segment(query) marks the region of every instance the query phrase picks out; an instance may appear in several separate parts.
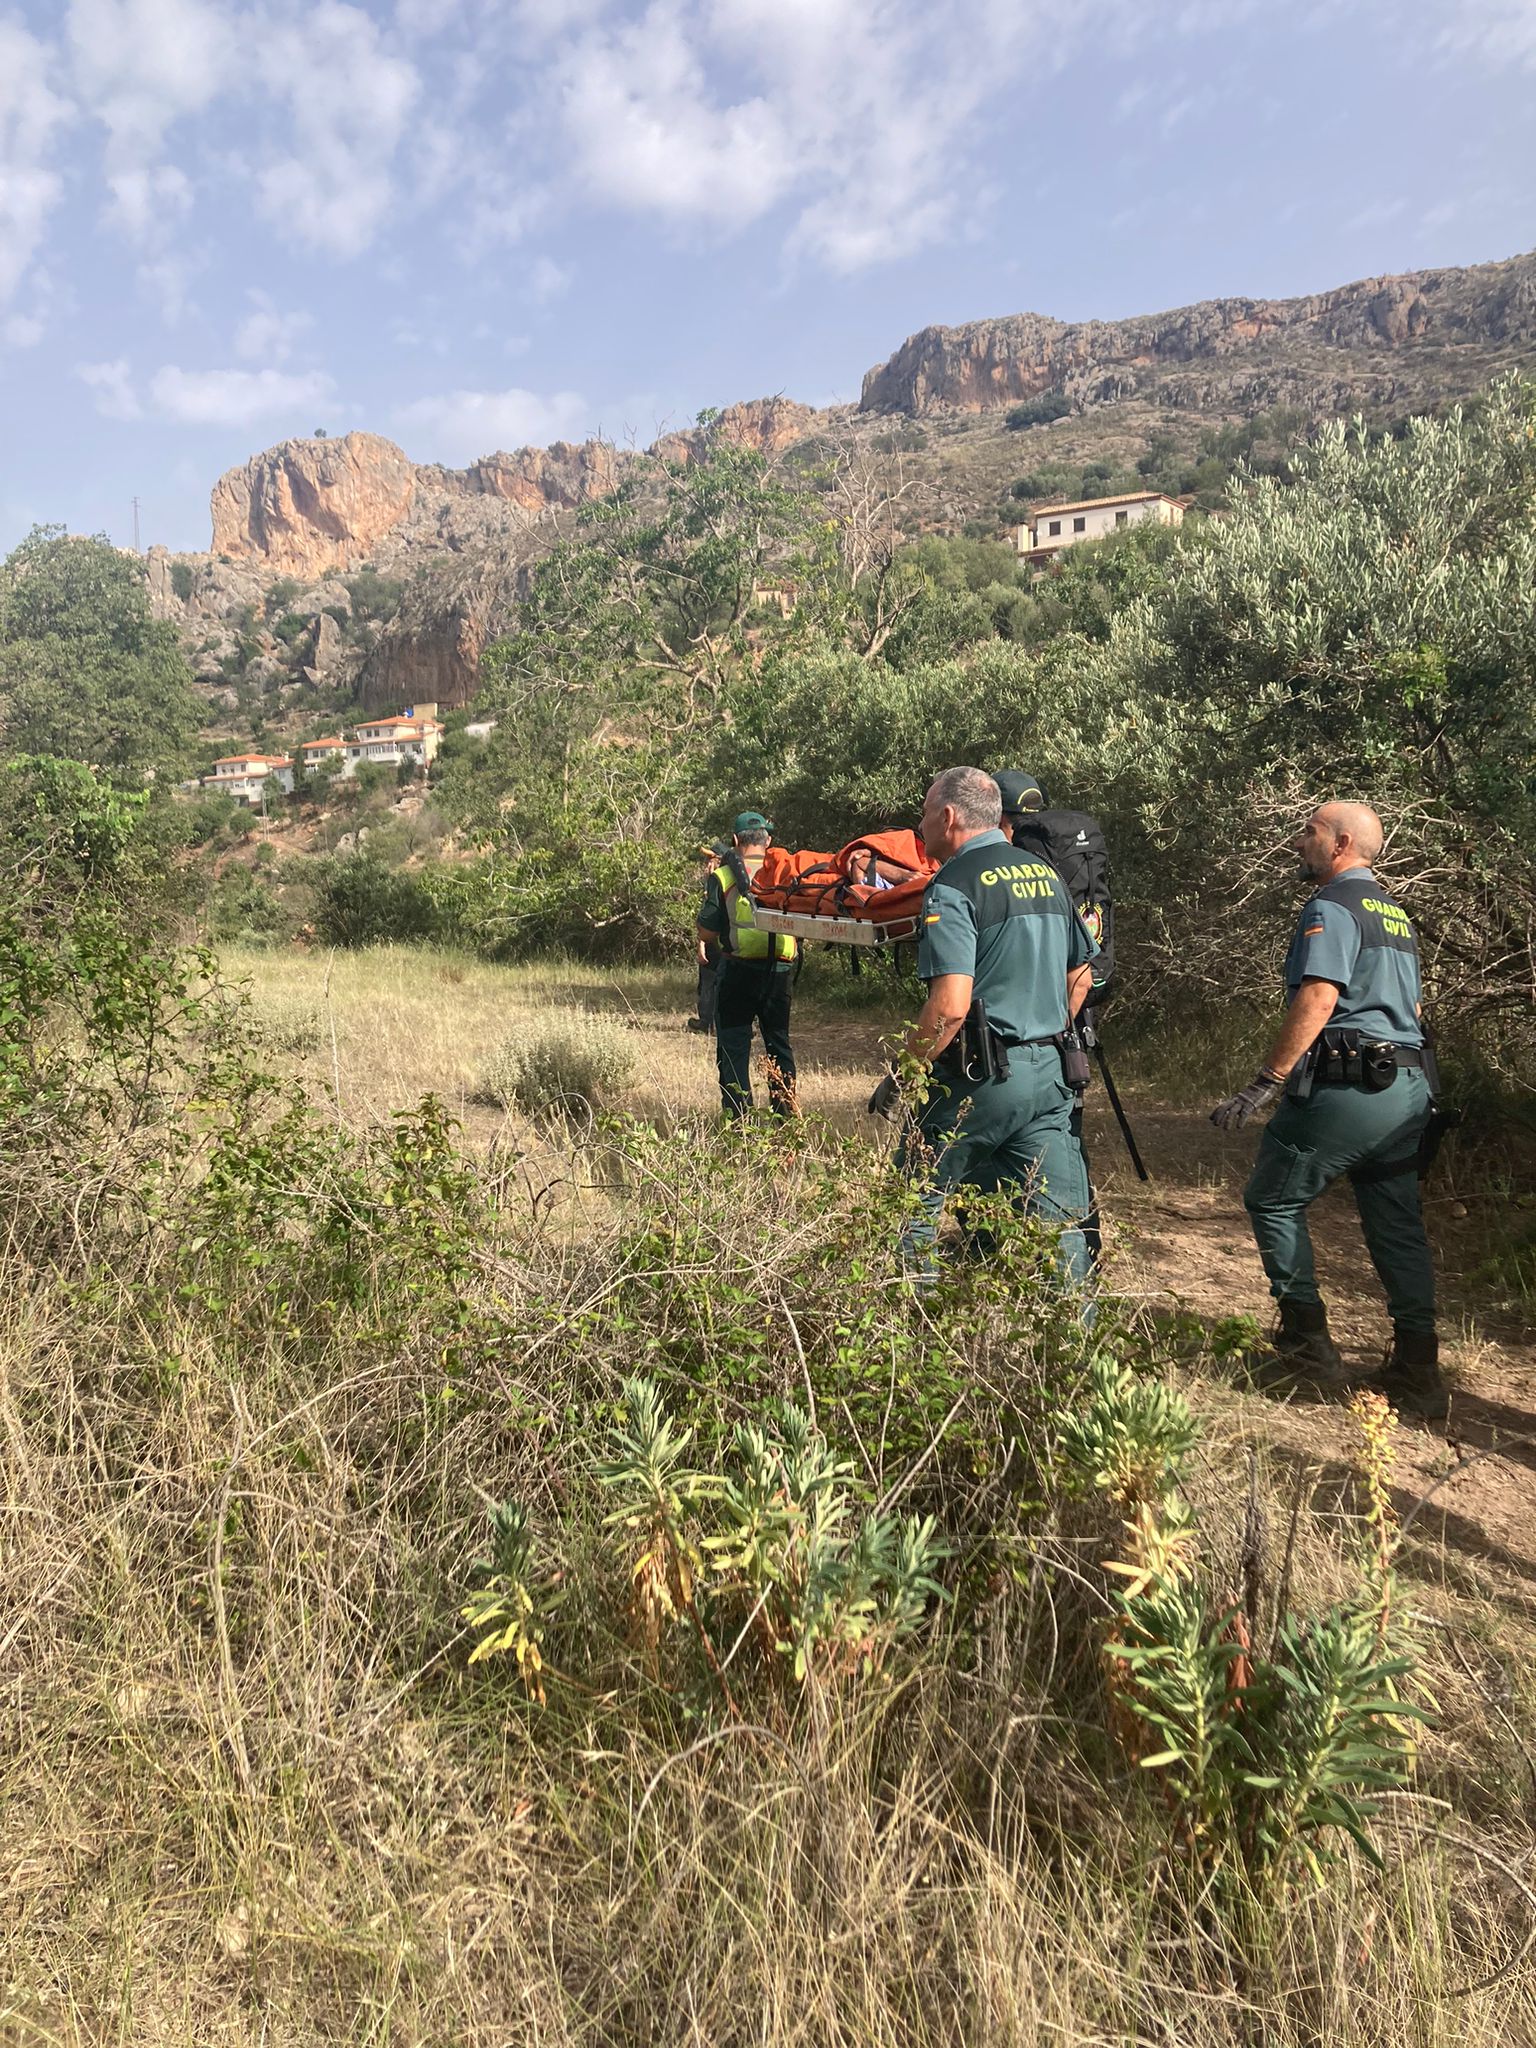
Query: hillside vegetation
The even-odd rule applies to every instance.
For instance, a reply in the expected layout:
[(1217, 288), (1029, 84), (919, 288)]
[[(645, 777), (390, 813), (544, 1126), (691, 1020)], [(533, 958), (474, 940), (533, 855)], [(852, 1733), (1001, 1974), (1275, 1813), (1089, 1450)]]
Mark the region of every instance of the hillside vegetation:
[[(1257, 1327), (1210, 1255), (1198, 1284), (1124, 1229), (1091, 1332), (1055, 1291), (1049, 1234), (980, 1201), (997, 1256), (953, 1261), (930, 1302), (909, 1298), (895, 1245), (914, 1195), (855, 1114), (869, 1041), (909, 1000), (900, 982), (806, 970), (809, 1117), (786, 1129), (718, 1126), (702, 1061), (678, 1087), (659, 1032), (688, 943), (696, 841), (752, 801), (801, 842), (911, 819), (929, 773), (955, 760), (1030, 767), (1054, 796), (1100, 811), (1115, 841), (1125, 1035), (1185, 1100), (1256, 1031), (1294, 891), (1276, 845), (1300, 808), (1322, 794), (1373, 798), (1393, 829), (1386, 867), (1415, 913), (1469, 1125), (1470, 1250), (1453, 1275), (1462, 1346), (1534, 1285), (1528, 1209), (1536, 767), (1536, 400), (1515, 382), (1445, 419), (1325, 429), (1277, 475), (1240, 480), (1228, 517), (1077, 551), (1041, 586), (980, 540), (901, 545), (889, 472), (853, 461), (788, 470), (705, 433), (697, 460), (634, 473), (549, 555), (486, 669), (490, 744), (451, 743), (431, 795), (353, 788), (349, 846), (276, 852), (325, 822), (301, 797), (279, 830), (170, 799), (152, 708), (176, 670), (130, 600), (114, 631), (89, 543), (39, 542), (0, 589), (0, 1200), (0, 1677), (0, 2037), (24, 2043), (785, 2044), (1179, 2043), (1181, 2048), (1491, 2048), (1536, 2040), (1529, 1533), (1497, 1552), (1444, 1509), (1448, 1489), (1495, 1465), (1529, 1488), (1527, 1387), (1501, 1383), (1491, 1445), (1404, 1431), (1369, 1397), (1302, 1434), (1288, 1412), (1233, 1389)], [(99, 707), (124, 702), (122, 756), (15, 720), (16, 685), (79, 658)], [(245, 937), (237, 972), (195, 941)]]
[(1192, 999), (1266, 1006), (1290, 896), (1289, 864), (1276, 855), (1304, 806), (1328, 793), (1369, 797), (1388, 820), (1386, 872), (1413, 902), (1443, 1033), (1503, 1073), (1529, 1078), (1536, 726), (1536, 445), (1530, 387), (1508, 382), (1468, 412), (1411, 421), (1396, 438), (1345, 424), (1322, 429), (1278, 475), (1239, 475), (1228, 514), (1070, 550), (1053, 577), (1028, 583), (1005, 550), (980, 541), (901, 542), (887, 472), (851, 461), (799, 475), (727, 443), (686, 468), (630, 478), (613, 498), (589, 506), (535, 576), (514, 635), (488, 651), (482, 710), (500, 721), (483, 747), (451, 735), (427, 816), (409, 830), (385, 817), (361, 854), (280, 871), (245, 921), (252, 932), (306, 923), (335, 943), (431, 937), (505, 960), (557, 946), (613, 958), (670, 948), (689, 924), (694, 848), (747, 801), (765, 807), (788, 842), (833, 848), (859, 828), (910, 822), (931, 772), (954, 761), (1028, 766), (1053, 796), (1105, 819), (1123, 900), (1127, 998), (1148, 1010)]

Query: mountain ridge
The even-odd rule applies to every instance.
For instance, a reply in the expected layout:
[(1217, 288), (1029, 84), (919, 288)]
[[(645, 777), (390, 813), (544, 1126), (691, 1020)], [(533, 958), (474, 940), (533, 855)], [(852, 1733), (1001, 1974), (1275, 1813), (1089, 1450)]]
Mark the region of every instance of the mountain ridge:
[[(1536, 366), (1536, 251), (1490, 264), (1376, 276), (1296, 299), (1221, 298), (1119, 321), (1066, 322), (1032, 312), (919, 330), (866, 374), (859, 403), (816, 410), (781, 395), (728, 405), (703, 427), (661, 435), (649, 454), (674, 465), (695, 460), (709, 434), (807, 467), (851, 445), (900, 468), (905, 532), (1006, 532), (1041, 495), (1099, 495), (1181, 467), (1196, 471), (1212, 438), (1267, 416), (1293, 436), (1319, 420), (1357, 411), (1382, 422), (1472, 396), (1503, 370)], [(419, 698), (460, 705), (475, 695), (482, 648), (510, 623), (529, 569), (582, 504), (611, 494), (638, 456), (600, 440), (487, 453), (462, 469), (411, 461), (391, 440), (359, 433), (283, 441), (224, 474), (212, 491), (213, 548), (177, 559), (153, 549), (146, 566), (154, 609), (184, 631), (201, 681), (232, 711), (259, 696), (276, 710), (355, 696), (372, 710)], [(396, 580), (400, 593), (390, 616), (357, 627), (347, 580), (356, 573)]]

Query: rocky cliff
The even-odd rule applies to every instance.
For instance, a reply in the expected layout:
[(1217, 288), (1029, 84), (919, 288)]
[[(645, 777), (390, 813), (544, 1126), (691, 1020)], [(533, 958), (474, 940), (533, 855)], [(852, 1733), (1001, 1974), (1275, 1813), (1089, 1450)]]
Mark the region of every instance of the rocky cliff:
[(337, 439), (319, 438), (287, 441), (221, 476), (212, 493), (212, 552), (237, 562), (255, 559), (275, 573), (313, 577), (363, 558), (380, 538), (393, 531), (407, 518), (417, 491), (416, 470), (396, 445), (374, 434), (353, 432)]
[(590, 497), (607, 495), (615, 487), (622, 456), (600, 441), (494, 453), (461, 470), (412, 463), (397, 445), (375, 434), (353, 432), (339, 438), (294, 439), (267, 450), (220, 478), (212, 493), (212, 554), (226, 565), (309, 581), (372, 560), (435, 556), (517, 533), (546, 512), (574, 507)]
[(661, 436), (649, 452), (666, 462), (685, 465), (698, 459), (711, 437), (732, 446), (745, 448), (771, 459), (815, 432), (822, 417), (812, 408), (779, 395), (730, 405), (719, 412), (711, 425)]
[[(600, 440), (492, 453), (461, 470), (435, 465), (414, 465), (394, 443), (372, 433), (354, 432), (339, 438), (294, 439), (267, 450), (220, 478), (212, 493), (212, 554), (226, 566), (309, 581), (372, 560), (392, 565), (399, 556), (432, 557), (502, 540), (551, 512), (567, 511), (613, 492), (631, 456)], [(818, 414), (781, 396), (728, 406), (711, 427), (664, 436), (651, 451), (666, 461), (686, 463), (697, 458), (709, 434), (772, 457), (814, 430)]]
[(1529, 351), (1536, 338), (1536, 253), (1499, 263), (1364, 280), (1323, 294), (1289, 300), (1223, 299), (1122, 321), (1067, 323), (1034, 313), (922, 330), (864, 378), (860, 411), (918, 416), (934, 410), (979, 411), (1056, 391), (1078, 405), (1121, 401), (1158, 384), (1164, 372), (1208, 363), (1212, 374), (1183, 380), (1184, 401), (1220, 404), (1225, 386), (1247, 385), (1246, 402), (1273, 403), (1275, 379), (1288, 384), (1287, 397), (1306, 397), (1313, 380), (1349, 395), (1359, 380), (1394, 372), (1400, 388), (1407, 359), (1472, 343), (1499, 351)]

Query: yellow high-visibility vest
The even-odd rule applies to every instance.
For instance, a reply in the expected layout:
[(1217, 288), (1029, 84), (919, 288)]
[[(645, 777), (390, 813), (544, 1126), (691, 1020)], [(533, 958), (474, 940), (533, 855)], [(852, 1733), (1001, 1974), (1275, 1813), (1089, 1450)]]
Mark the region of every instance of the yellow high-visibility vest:
[(797, 953), (797, 941), (789, 934), (768, 932), (754, 927), (751, 900), (740, 888), (729, 865), (723, 862), (713, 872), (721, 887), (727, 921), (726, 950), (730, 956), (744, 960), (773, 960), (781, 962), (793, 960)]

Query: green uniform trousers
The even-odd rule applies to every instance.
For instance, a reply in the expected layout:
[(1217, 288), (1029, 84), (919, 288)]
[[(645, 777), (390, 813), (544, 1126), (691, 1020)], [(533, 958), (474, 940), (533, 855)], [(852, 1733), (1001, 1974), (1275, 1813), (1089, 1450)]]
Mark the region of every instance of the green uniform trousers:
[(791, 1115), (795, 1107), (796, 1064), (789, 1038), (793, 976), (791, 966), (770, 961), (745, 961), (728, 956), (722, 965), (716, 989), (715, 1026), (718, 1071), (724, 1111), (734, 1119), (752, 1109), (751, 1065), (754, 1022), (761, 1033), (768, 1065), (769, 1104), (776, 1115)]
[(1062, 1079), (1060, 1054), (1054, 1044), (1009, 1047), (1007, 1080), (947, 1083), (937, 1076), (913, 1136), (903, 1140), (897, 1163), (920, 1182), (921, 1214), (910, 1221), (903, 1232), (903, 1253), (909, 1272), (921, 1282), (933, 1278), (938, 1227), (949, 1195), (962, 1187), (1008, 1192), (1025, 1212), (1063, 1226), (1059, 1249), (1063, 1278), (1076, 1285), (1087, 1277), (1090, 1263), (1081, 1225), (1091, 1203), (1082, 1152), (1070, 1129), (1075, 1098)]
[(1407, 1331), (1432, 1332), (1436, 1324), (1433, 1264), (1421, 1217), (1418, 1174), (1414, 1169), (1375, 1179), (1373, 1169), (1406, 1161), (1416, 1154), (1431, 1104), (1423, 1072), (1404, 1068), (1385, 1091), (1373, 1092), (1359, 1085), (1317, 1087), (1303, 1103), (1285, 1097), (1264, 1132), (1244, 1199), (1274, 1299), (1316, 1304), (1320, 1301), (1306, 1213), (1311, 1202), (1342, 1173), (1350, 1176), (1366, 1244), (1385, 1291), (1392, 1321)]

